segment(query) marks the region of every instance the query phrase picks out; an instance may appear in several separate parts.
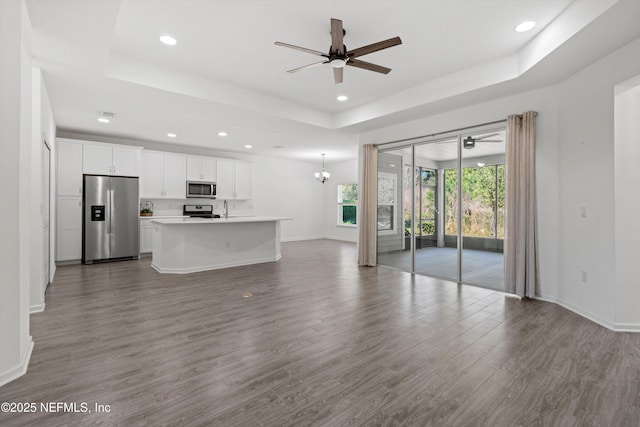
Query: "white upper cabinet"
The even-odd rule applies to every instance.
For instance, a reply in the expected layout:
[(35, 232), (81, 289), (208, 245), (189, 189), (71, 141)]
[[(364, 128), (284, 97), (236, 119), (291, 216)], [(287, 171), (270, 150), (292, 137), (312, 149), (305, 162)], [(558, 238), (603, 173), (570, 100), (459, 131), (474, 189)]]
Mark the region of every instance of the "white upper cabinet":
[(217, 170), (216, 182), (217, 186), (216, 199), (252, 199), (252, 194), (253, 183), (252, 176), (252, 163), (228, 159), (216, 159), (216, 172)]
[(216, 167), (217, 171), (216, 180), (216, 199), (230, 199), (234, 198), (234, 184), (233, 180), (234, 170), (234, 161), (229, 159), (216, 159)]
[(139, 176), (140, 172), (140, 149), (136, 148), (113, 147), (113, 174), (124, 176)]
[(62, 139), (57, 139), (57, 155), (58, 159), (57, 176), (57, 182), (58, 196), (82, 196), (83, 184), (83, 143), (67, 141)]
[(125, 146), (119, 146), (108, 144), (101, 144), (85, 143), (83, 151), (83, 173), (87, 174), (104, 175), (133, 176), (139, 176), (140, 172), (140, 154), (141, 148)]
[(186, 198), (186, 156), (184, 155), (171, 153), (164, 153), (163, 165), (164, 185), (165, 195), (162, 197), (174, 199), (182, 199)]
[(142, 154), (141, 161), (140, 192), (140, 198), (162, 198), (164, 190), (163, 175), (163, 153), (154, 151), (145, 150)]
[(237, 199), (251, 199), (252, 197), (253, 182), (252, 175), (252, 164), (247, 162), (235, 161), (234, 177), (235, 197)]
[(214, 182), (216, 177), (215, 170), (216, 163), (215, 158), (199, 156), (187, 156), (187, 180), (192, 181)]
[(140, 182), (140, 197), (155, 199), (159, 198), (176, 199), (184, 199), (186, 196), (186, 182), (187, 160), (186, 155), (145, 150), (142, 154), (142, 172)]

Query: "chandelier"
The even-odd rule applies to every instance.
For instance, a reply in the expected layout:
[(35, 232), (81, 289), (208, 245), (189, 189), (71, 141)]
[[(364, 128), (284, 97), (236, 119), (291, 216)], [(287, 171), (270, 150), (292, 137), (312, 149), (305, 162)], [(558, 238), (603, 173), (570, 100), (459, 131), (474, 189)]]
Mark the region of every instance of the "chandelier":
[(329, 172), (325, 171), (324, 162), (324, 158), (325, 154), (323, 152), (322, 157), (322, 171), (320, 172), (316, 172), (315, 175), (316, 180), (324, 184), (325, 182), (329, 180), (330, 174)]

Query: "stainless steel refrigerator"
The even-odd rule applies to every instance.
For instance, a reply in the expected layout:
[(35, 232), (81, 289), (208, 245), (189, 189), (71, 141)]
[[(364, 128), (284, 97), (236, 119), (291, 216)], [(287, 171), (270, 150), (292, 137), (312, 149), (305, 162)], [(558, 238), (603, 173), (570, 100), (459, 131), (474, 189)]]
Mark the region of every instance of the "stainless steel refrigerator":
[(83, 262), (88, 265), (95, 262), (139, 258), (138, 196), (138, 178), (128, 177), (84, 175), (83, 207)]

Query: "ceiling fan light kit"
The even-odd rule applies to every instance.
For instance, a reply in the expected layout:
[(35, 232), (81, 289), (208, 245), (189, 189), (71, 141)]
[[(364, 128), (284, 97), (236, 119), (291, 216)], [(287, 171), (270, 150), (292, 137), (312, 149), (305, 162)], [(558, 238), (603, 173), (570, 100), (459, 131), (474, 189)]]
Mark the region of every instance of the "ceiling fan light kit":
[(361, 56), (402, 44), (400, 37), (396, 37), (348, 51), (344, 43), (344, 36), (346, 32), (343, 28), (341, 20), (333, 18), (331, 20), (331, 44), (328, 55), (319, 51), (301, 47), (277, 41), (276, 40), (275, 45), (286, 47), (323, 57), (322, 61), (289, 70), (287, 72), (292, 73), (311, 68), (325, 64), (330, 64), (333, 69), (334, 75), (334, 82), (337, 84), (343, 82), (343, 67), (350, 66), (384, 74), (388, 74), (392, 69), (357, 59), (356, 58)]
[(332, 67), (335, 68), (341, 68), (345, 67), (347, 63), (347, 59), (341, 58), (334, 58), (329, 62)]

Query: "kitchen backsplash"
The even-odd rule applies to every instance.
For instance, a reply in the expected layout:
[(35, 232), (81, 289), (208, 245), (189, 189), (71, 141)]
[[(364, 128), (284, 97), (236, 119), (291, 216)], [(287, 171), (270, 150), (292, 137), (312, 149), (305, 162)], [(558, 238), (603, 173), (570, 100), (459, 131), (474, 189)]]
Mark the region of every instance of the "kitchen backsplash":
[[(223, 200), (197, 199), (190, 199), (179, 200), (153, 199), (140, 199), (140, 202), (149, 201), (153, 203), (153, 216), (178, 216), (183, 214), (183, 205), (188, 204), (195, 204), (212, 205), (214, 214), (223, 214)], [(253, 215), (253, 203), (249, 200), (229, 200), (229, 215)]]

